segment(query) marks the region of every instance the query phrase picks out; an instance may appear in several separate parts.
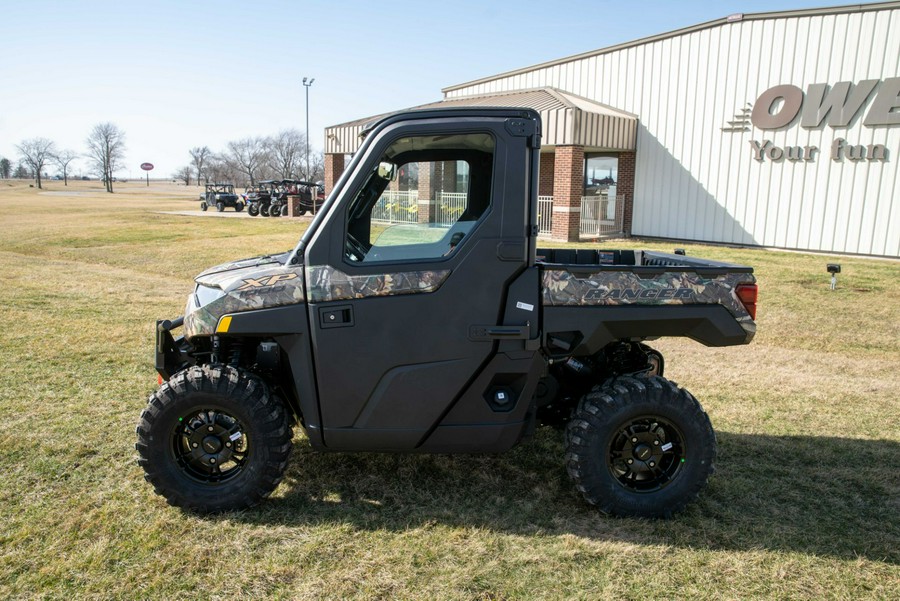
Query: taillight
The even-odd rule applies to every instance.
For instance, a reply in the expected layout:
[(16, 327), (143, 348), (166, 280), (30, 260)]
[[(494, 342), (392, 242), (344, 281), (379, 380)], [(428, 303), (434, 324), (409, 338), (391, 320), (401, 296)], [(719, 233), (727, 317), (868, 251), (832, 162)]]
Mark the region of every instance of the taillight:
[(756, 316), (758, 293), (758, 286), (755, 284), (741, 284), (736, 287), (736, 294), (752, 319), (756, 320)]
[(163, 383), (163, 379), (161, 375), (158, 375), (158, 384), (160, 387)]

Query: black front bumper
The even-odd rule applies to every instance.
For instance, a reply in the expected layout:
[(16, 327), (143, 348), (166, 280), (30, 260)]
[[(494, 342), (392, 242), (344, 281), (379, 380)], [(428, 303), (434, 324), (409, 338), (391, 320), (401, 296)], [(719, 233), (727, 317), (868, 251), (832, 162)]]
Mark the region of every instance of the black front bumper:
[(185, 343), (183, 337), (174, 338), (171, 331), (183, 325), (184, 316), (171, 320), (157, 320), (156, 327), (155, 369), (164, 380), (168, 380), (173, 375), (185, 367), (187, 362), (184, 347)]

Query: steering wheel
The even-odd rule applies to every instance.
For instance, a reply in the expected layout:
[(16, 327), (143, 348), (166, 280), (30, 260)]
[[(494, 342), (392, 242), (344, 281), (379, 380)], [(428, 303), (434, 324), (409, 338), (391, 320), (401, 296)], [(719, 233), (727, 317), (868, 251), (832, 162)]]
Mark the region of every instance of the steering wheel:
[(346, 258), (353, 262), (361, 262), (365, 259), (367, 252), (366, 248), (351, 234), (348, 233), (346, 238), (345, 249), (345, 254)]

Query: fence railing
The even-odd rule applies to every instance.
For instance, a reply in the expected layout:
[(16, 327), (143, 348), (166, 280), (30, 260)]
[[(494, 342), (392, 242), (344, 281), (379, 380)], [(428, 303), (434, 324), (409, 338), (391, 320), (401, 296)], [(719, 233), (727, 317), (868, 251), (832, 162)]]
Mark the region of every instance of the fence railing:
[[(417, 223), (419, 216), (419, 199), (417, 190), (403, 191), (386, 190), (373, 208), (371, 221), (390, 224), (407, 223)], [(433, 219), (429, 219), (430, 223), (450, 226), (457, 221), (466, 209), (468, 202), (468, 193), (450, 193), (438, 192)]]
[(438, 195), (434, 223), (438, 223), (444, 225), (451, 225), (457, 221), (465, 210), (467, 206), (468, 193), (448, 193), (440, 192)]
[(553, 196), (538, 196), (538, 213), (537, 218), (539, 230), (539, 235), (544, 235), (548, 236), (552, 234), (553, 199)]
[(582, 196), (580, 224), (580, 233), (582, 237), (592, 237), (623, 234), (623, 223), (624, 195), (618, 195), (614, 199), (604, 196)]
[(418, 190), (402, 191), (386, 190), (372, 209), (372, 221), (386, 223), (418, 223)]

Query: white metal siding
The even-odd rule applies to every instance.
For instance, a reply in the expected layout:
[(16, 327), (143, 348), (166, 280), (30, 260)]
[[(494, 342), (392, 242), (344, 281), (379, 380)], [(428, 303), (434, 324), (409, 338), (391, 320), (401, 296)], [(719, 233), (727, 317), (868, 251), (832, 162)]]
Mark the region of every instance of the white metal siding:
[[(870, 101), (848, 129), (805, 129), (796, 124), (778, 131), (722, 132), (721, 128), (741, 109), (775, 84), (793, 84), (806, 91), (808, 84), (900, 77), (900, 10), (776, 17), (729, 23), (553, 65), (544, 66), (447, 91), (447, 98), (544, 86), (556, 87), (638, 115), (640, 122), (638, 131), (633, 233), (641, 235), (900, 257), (900, 176), (900, 126), (871, 128), (861, 125)], [(778, 147), (815, 145), (820, 149), (815, 161), (758, 162), (752, 158), (750, 140), (769, 140)], [(829, 157), (834, 139), (843, 138), (850, 144), (883, 144), (888, 150), (887, 161), (834, 161)]]

